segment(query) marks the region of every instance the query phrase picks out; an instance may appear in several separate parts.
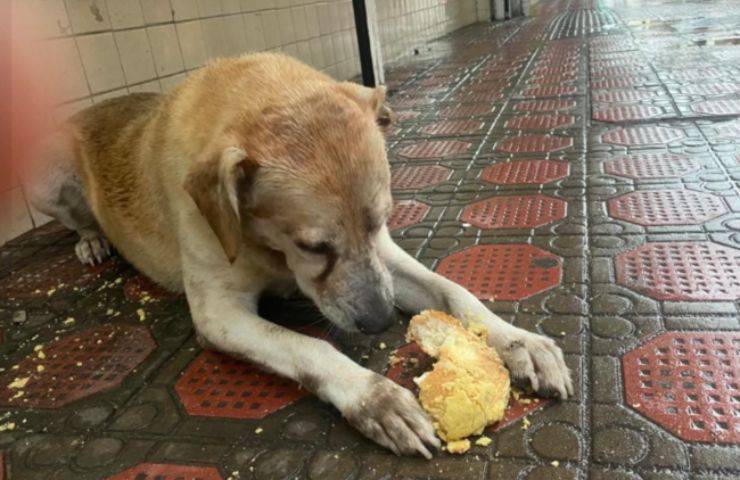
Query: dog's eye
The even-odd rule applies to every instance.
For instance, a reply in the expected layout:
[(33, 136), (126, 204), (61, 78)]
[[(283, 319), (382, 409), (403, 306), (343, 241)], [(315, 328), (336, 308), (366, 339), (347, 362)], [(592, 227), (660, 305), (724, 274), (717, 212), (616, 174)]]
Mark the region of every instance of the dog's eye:
[(296, 246), (300, 249), (306, 252), (322, 255), (327, 255), (333, 251), (333, 247), (327, 242), (319, 242), (314, 244), (310, 244), (299, 240), (295, 242)]

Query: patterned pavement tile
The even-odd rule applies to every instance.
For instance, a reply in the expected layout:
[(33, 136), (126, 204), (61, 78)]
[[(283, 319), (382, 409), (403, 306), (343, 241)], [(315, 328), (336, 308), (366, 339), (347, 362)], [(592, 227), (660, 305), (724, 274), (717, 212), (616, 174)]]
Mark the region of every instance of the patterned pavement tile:
[(504, 123), (504, 128), (514, 130), (549, 130), (573, 126), (575, 119), (574, 115), (556, 114), (541, 114), (537, 115), (518, 116), (511, 118)]
[(472, 144), (468, 142), (453, 140), (442, 140), (438, 141), (430, 141), (420, 142), (408, 145), (402, 148), (398, 152), (399, 156), (409, 159), (433, 159), (453, 157), (457, 155), (464, 154), (470, 151)]
[(430, 212), (431, 206), (415, 200), (400, 200), (395, 202), (394, 208), (388, 220), (388, 229), (392, 231), (398, 229), (419, 223)]
[(392, 190), (416, 190), (435, 185), (450, 179), (452, 175), (453, 171), (446, 167), (435, 165), (433, 166), (405, 166), (392, 170), (391, 183)]
[(548, 153), (557, 151), (567, 149), (573, 146), (573, 138), (567, 136), (545, 135), (519, 135), (515, 136), (506, 137), (496, 142), (494, 150), (498, 152), (513, 153), (517, 154), (522, 153), (528, 154), (537, 153)]
[(620, 156), (607, 161), (603, 163), (604, 171), (610, 174), (633, 179), (655, 178), (664, 179), (675, 177), (681, 177), (687, 174), (695, 172), (701, 169), (701, 164), (697, 159), (684, 155), (680, 155), (660, 152), (662, 153), (650, 154), (646, 153)]
[(740, 444), (740, 406), (737, 401), (740, 389), (737, 379), (740, 375), (740, 358), (736, 354), (740, 341), (740, 332), (673, 332), (661, 334), (623, 356), (622, 361), (625, 378), (625, 399), (628, 405), (680, 438), (691, 441)]
[(146, 327), (137, 325), (106, 325), (100, 327), (71, 334), (46, 344), (39, 343), (17, 366), (0, 375), (0, 406), (55, 408), (118, 386), (157, 347)]
[(642, 225), (682, 225), (701, 224), (728, 212), (726, 205), (720, 197), (696, 192), (680, 190), (653, 190), (649, 191), (636, 191), (608, 200), (608, 212), (611, 217)]
[[(520, 300), (558, 285), (562, 276), (562, 259), (539, 248), (524, 244), (506, 244), (504, 245), (479, 245), (450, 255), (442, 259), (437, 268), (437, 272), (464, 286), (481, 299), (490, 300)], [(524, 279), (519, 283), (518, 278)], [(499, 268), (492, 268), (495, 264)]]
[(640, 120), (645, 120), (653, 118), (657, 118), (665, 115), (665, 111), (662, 108), (654, 106), (632, 105), (625, 105), (623, 106), (613, 106), (598, 108), (593, 112), (592, 116), (594, 120), (609, 122), (620, 122)]
[(647, 244), (619, 255), (616, 259), (617, 283), (660, 300), (735, 300), (740, 298), (740, 251), (707, 242), (656, 242)]
[(499, 196), (471, 204), (464, 209), (461, 216), (462, 220), (482, 229), (505, 228), (527, 228), (543, 226), (566, 217), (566, 202), (560, 199), (552, 198), (539, 194), (533, 195)]
[(215, 467), (204, 467), (184, 465), (144, 463), (130, 468), (108, 478), (108, 480), (224, 480)]
[(495, 184), (523, 185), (530, 184), (546, 184), (565, 177), (569, 174), (569, 163), (561, 161), (531, 159), (529, 160), (521, 160), (497, 163), (485, 168), (481, 176), (481, 180)]

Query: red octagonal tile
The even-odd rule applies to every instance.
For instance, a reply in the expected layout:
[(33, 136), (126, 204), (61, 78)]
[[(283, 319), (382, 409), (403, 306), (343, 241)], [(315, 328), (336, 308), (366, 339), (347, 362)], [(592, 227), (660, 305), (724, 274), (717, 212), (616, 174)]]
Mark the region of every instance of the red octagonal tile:
[(534, 115), (519, 116), (509, 119), (505, 124), (505, 128), (516, 130), (547, 130), (571, 126), (575, 121), (574, 115), (556, 114), (540, 114)]
[(112, 265), (112, 260), (93, 266), (83, 265), (76, 256), (71, 246), (68, 251), (47, 258), (42, 262), (35, 262), (17, 271), (0, 281), (0, 298), (16, 298), (20, 299), (37, 298), (46, 298), (53, 292), (60, 292), (77, 287), (83, 287), (97, 280), (104, 271)]
[[(424, 353), (416, 343), (410, 343), (402, 346), (395, 351), (392, 356), (394, 359), (386, 374), (388, 378), (400, 385), (412, 391), (418, 398), (418, 387), (413, 379), (432, 369), (434, 359)], [(517, 395), (513, 390), (503, 419), (487, 428), (486, 432), (496, 432), (551, 403), (551, 400), (533, 396)]]
[(737, 119), (732, 121), (723, 123), (715, 124), (714, 129), (715, 135), (720, 138), (727, 138), (740, 139), (740, 120)]
[(635, 249), (618, 255), (616, 259), (617, 283), (659, 300), (688, 301), (736, 300), (740, 298), (740, 251), (708, 242), (656, 242), (643, 245)]
[(609, 89), (628, 88), (648, 84), (652, 84), (648, 78), (637, 76), (628, 76), (630, 77), (600, 78), (591, 80), (590, 84), (592, 90)]
[(497, 151), (512, 153), (546, 153), (561, 150), (573, 146), (573, 138), (564, 136), (540, 135), (522, 135), (506, 137), (496, 143), (494, 149)]
[(699, 162), (693, 158), (683, 155), (667, 153), (659, 153), (657, 154), (636, 154), (623, 156), (604, 162), (604, 169), (606, 173), (619, 176), (638, 179), (643, 178), (658, 178), (679, 177), (699, 170), (701, 166)]
[(566, 177), (569, 172), (569, 166), (567, 162), (550, 160), (542, 160), (530, 159), (499, 163), (486, 167), (481, 174), (481, 180), (495, 184), (545, 184)]
[(647, 125), (645, 126), (639, 126), (619, 128), (614, 129), (607, 132), (602, 135), (602, 141), (606, 143), (616, 144), (628, 146), (653, 145), (661, 145), (666, 144), (684, 137), (682, 129), (659, 126)]
[(421, 128), (421, 131), (430, 135), (446, 136), (453, 135), (462, 135), (479, 133), (483, 130), (484, 122), (473, 120), (445, 120), (430, 124)]
[(740, 332), (669, 332), (660, 335), (624, 355), (622, 361), (624, 376), (626, 402), (637, 411), (683, 440), (716, 443), (740, 444)]
[(631, 192), (609, 200), (608, 205), (609, 214), (614, 218), (618, 218), (633, 223), (652, 226), (659, 225), (693, 225), (700, 224), (727, 213), (726, 205), (721, 198), (708, 194), (697, 192), (681, 190), (651, 190)]
[(522, 91), (522, 95), (530, 97), (551, 97), (576, 94), (578, 90), (577, 86), (573, 85), (555, 85), (553, 86), (539, 86), (527, 88)]
[(645, 90), (629, 89), (631, 90), (601, 90), (592, 92), (592, 100), (599, 102), (608, 102), (612, 103), (617, 102), (630, 102), (653, 99), (661, 95), (655, 91)]
[(175, 389), (180, 400), (189, 415), (246, 419), (260, 419), (293, 403), (310, 394), (296, 383), (278, 375), (265, 372), (255, 365), (226, 355), (206, 350), (198, 356), (187, 368), (175, 385)]
[(522, 195), (498, 196), (474, 203), (465, 207), (461, 216), (461, 220), (482, 229), (507, 228), (531, 228), (545, 225), (566, 217), (566, 202), (561, 199), (557, 199), (540, 194), (535, 195)]
[(480, 299), (508, 301), (520, 300), (555, 287), (560, 283), (562, 275), (562, 258), (528, 244), (497, 244), (495, 245), (477, 245), (452, 254), (442, 259), (436, 269), (437, 272), (467, 288)]
[(387, 223), (389, 230), (399, 229), (420, 222), (427, 214), (430, 210), (430, 206), (416, 200), (402, 200), (396, 202)]
[(411, 159), (436, 158), (441, 158), (448, 157), (467, 152), (472, 145), (468, 142), (449, 140), (441, 140), (439, 141), (427, 141), (405, 146), (399, 151), (399, 155)]
[(419, 111), (409, 110), (394, 111), (397, 121), (402, 122), (410, 120), (415, 118), (421, 113), (417, 112)]
[(394, 190), (400, 190), (419, 189), (438, 184), (449, 179), (452, 174), (452, 170), (443, 166), (433, 165), (431, 166), (406, 166), (393, 170), (391, 178), (391, 188)]
[(546, 111), (569, 110), (573, 108), (578, 104), (574, 99), (547, 99), (541, 100), (525, 101), (514, 104), (514, 110), (521, 111)]
[(705, 95), (709, 96), (724, 95), (740, 92), (740, 83), (719, 82), (717, 83), (703, 83), (686, 85), (681, 87), (680, 88), (681, 93), (692, 95)]
[(611, 122), (621, 122), (631, 120), (640, 120), (652, 118), (662, 115), (664, 113), (662, 109), (654, 106), (636, 105), (622, 105), (603, 108), (594, 111), (592, 117), (596, 120)]
[(712, 100), (700, 102), (692, 104), (691, 108), (695, 112), (707, 115), (715, 115), (719, 116), (726, 115), (735, 115), (740, 114), (740, 100), (734, 99), (728, 99), (724, 100)]
[(492, 113), (495, 109), (495, 105), (475, 104), (471, 104), (469, 105), (461, 105), (444, 108), (439, 111), (439, 117), (458, 118), (484, 115)]
[[(108, 324), (68, 335), (44, 345), (40, 350), (32, 352), (18, 364), (18, 368), (6, 372), (0, 376), (0, 405), (17, 407), (56, 408), (74, 401), (117, 386), (156, 348), (156, 344), (146, 327), (139, 325)], [(17, 379), (28, 379), (22, 388), (9, 387)], [(39, 372), (38, 365), (44, 366)]]
[(222, 477), (215, 467), (207, 466), (199, 466), (168, 464), (146, 463), (141, 463), (108, 478), (108, 480), (222, 480)]

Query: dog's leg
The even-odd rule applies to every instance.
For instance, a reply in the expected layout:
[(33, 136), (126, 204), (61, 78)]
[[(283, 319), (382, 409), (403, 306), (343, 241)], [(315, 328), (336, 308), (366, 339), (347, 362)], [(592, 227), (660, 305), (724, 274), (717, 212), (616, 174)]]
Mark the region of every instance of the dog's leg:
[(213, 275), (195, 277), (186, 274), (185, 287), (195, 327), (200, 339), (210, 347), (239, 358), (253, 361), (281, 375), (295, 380), (324, 400), (333, 404), (354, 427), (373, 440), (399, 454), (421, 454), (427, 458), (432, 458), (427, 446), (440, 447), (431, 422), (412, 394), (385, 377), (359, 366), (325, 341), (295, 332), (272, 323), (259, 317), (256, 312), (257, 294), (244, 294), (239, 287), (235, 292), (233, 279), (221, 281)]
[(35, 174), (26, 179), (28, 188), (29, 200), (34, 207), (41, 212), (56, 219), (66, 227), (77, 232), (80, 238), (75, 248), (76, 255), (82, 263), (93, 265), (101, 262), (110, 255), (110, 246), (98, 225), (85, 197), (84, 187), (74, 168), (74, 149), (69, 138), (65, 134), (60, 132), (47, 139), (39, 149)]
[(557, 392), (563, 399), (573, 394), (572, 380), (561, 351), (552, 339), (512, 326), (486, 308), (476, 297), (461, 286), (429, 270), (395, 244), (384, 227), (379, 244), (381, 255), (393, 277), (396, 305), (404, 311), (415, 312), (429, 308), (446, 311), (459, 318), (464, 322), (475, 320), (483, 322), (489, 330), (489, 343), (494, 347), (505, 362), (514, 380), (528, 379), (535, 390), (544, 393)]

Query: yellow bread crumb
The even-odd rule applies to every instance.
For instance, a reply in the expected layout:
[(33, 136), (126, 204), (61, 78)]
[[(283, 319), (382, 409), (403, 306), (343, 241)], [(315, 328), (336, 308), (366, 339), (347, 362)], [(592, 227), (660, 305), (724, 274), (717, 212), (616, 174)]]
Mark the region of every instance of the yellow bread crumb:
[(486, 436), (482, 436), (476, 440), (475, 444), (479, 446), (485, 447), (489, 446), (492, 442), (492, 439)]
[(17, 377), (10, 383), (7, 386), (8, 389), (20, 389), (25, 387), (28, 382), (30, 378), (30, 375), (29, 377), (25, 377), (21, 378)]
[(501, 419), (508, 404), (510, 385), (508, 372), (494, 350), (487, 345), (487, 330), (482, 324), (472, 324), (471, 330), (466, 330), (458, 319), (438, 311), (426, 310), (412, 318), (407, 334), (407, 340), (416, 341), (424, 352), (438, 359), (431, 371), (424, 374), (417, 381), (420, 390), (419, 397), (422, 407), (432, 416), (437, 434), (445, 441), (450, 442), (481, 433), (485, 427)]
[(469, 440), (464, 439), (462, 440), (457, 440), (447, 443), (446, 448), (449, 453), (456, 454), (462, 454), (466, 452), (470, 449), (471, 445)]

